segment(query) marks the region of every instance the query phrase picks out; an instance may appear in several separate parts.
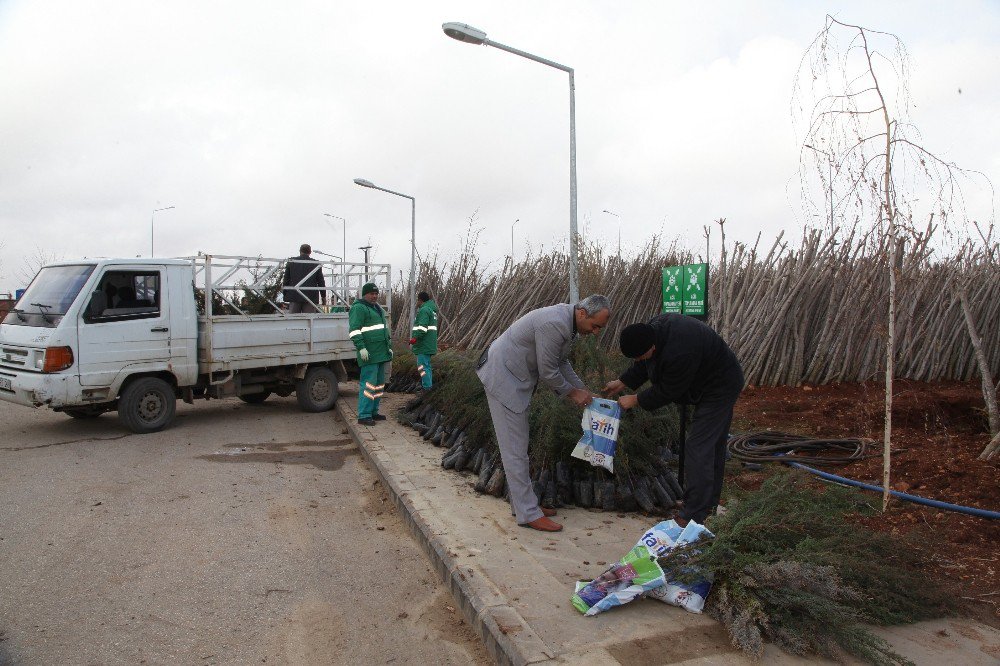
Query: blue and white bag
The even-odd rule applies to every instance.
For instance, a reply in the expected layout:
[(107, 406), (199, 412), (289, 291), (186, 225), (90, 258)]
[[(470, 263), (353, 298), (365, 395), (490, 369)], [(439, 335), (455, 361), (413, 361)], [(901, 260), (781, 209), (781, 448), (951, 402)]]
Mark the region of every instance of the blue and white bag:
[[(690, 612), (701, 613), (712, 585), (712, 575), (708, 572), (682, 566), (681, 571), (695, 575), (693, 582), (683, 582), (676, 580), (667, 580), (663, 585), (646, 591), (645, 596), (673, 605), (681, 607)], [(702, 525), (692, 520), (682, 529), (673, 519), (659, 523), (650, 530), (639, 540), (660, 558), (676, 548), (706, 538), (714, 538), (713, 534)]]
[(583, 435), (572, 452), (572, 456), (589, 462), (594, 466), (601, 466), (613, 473), (613, 463), (620, 421), (621, 409), (617, 401), (593, 398), (587, 408), (584, 409), (581, 424)]

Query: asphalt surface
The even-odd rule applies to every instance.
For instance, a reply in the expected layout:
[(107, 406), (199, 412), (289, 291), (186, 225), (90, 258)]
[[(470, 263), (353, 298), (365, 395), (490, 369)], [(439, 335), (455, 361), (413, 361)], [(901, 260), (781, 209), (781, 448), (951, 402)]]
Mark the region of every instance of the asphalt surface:
[(179, 404), (176, 425), (160, 433), (141, 436), (127, 433), (112, 413), (88, 421), (0, 402), (0, 664), (200, 664), (490, 663), (482, 643), (462, 618), (449, 591), (444, 588), (335, 413), (300, 413), (293, 398), (273, 398), (256, 407), (233, 400)]

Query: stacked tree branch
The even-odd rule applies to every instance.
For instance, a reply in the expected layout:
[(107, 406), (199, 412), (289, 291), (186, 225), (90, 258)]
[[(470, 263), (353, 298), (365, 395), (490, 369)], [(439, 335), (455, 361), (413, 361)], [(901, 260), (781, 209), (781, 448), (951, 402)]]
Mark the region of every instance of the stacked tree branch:
[[(765, 252), (755, 245), (736, 243), (724, 248), (724, 260), (709, 268), (709, 324), (721, 332), (742, 362), (748, 384), (763, 385), (869, 381), (884, 374), (889, 251), (884, 235), (855, 229), (844, 232), (807, 231), (796, 249), (779, 237)], [(897, 254), (899, 311), (896, 334), (896, 377), (925, 381), (968, 380), (980, 375), (980, 365), (966, 329), (966, 315), (980, 323), (981, 346), (993, 377), (1000, 376), (1000, 287), (997, 243), (963, 249), (961, 258), (936, 258), (931, 228), (901, 241)], [(420, 263), (418, 287), (433, 294), (440, 308), (440, 344), (478, 351), (485, 347), (519, 317), (532, 309), (565, 301), (568, 290), (568, 259), (562, 252), (527, 257), (516, 263), (508, 259), (496, 270), (484, 270), (471, 245), (453, 262), (440, 262), (436, 256)], [(600, 292), (610, 297), (614, 310), (612, 321), (600, 338), (603, 348), (615, 346), (620, 329), (632, 322), (646, 320), (661, 310), (661, 268), (700, 260), (674, 243), (665, 245), (655, 236), (645, 248), (628, 257), (605, 254), (599, 245), (583, 244), (579, 265), (581, 295)], [(396, 338), (407, 337), (407, 289), (394, 293)], [(965, 285), (969, 316), (954, 292), (956, 284)]]

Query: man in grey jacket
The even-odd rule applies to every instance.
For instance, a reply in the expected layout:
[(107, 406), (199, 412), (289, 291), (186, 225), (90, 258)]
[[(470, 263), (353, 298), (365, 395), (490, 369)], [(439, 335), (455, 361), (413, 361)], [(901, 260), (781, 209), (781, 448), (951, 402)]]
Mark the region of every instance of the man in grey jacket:
[(535, 310), (521, 317), (493, 342), (480, 360), (477, 373), (484, 386), (507, 480), (511, 502), (518, 524), (542, 531), (560, 531), (562, 526), (548, 518), (556, 513), (554, 509), (541, 509), (531, 486), (528, 455), (529, 435), (529, 407), (533, 391), (539, 381), (580, 407), (588, 405), (593, 396), (573, 370), (568, 359), (573, 342), (577, 336), (595, 334), (605, 327), (610, 317), (609, 299), (601, 295), (592, 295), (573, 305), (559, 304)]

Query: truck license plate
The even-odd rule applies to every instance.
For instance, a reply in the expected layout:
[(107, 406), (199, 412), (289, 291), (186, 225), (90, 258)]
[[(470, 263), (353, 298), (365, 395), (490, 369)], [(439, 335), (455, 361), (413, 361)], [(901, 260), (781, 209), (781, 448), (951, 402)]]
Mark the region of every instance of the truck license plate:
[(0, 377), (0, 390), (12, 391), (12, 384), (11, 379), (4, 377)]

